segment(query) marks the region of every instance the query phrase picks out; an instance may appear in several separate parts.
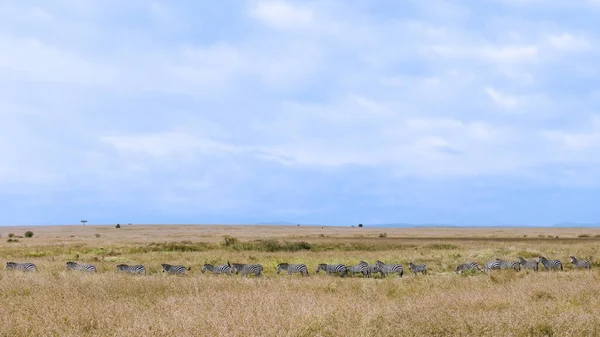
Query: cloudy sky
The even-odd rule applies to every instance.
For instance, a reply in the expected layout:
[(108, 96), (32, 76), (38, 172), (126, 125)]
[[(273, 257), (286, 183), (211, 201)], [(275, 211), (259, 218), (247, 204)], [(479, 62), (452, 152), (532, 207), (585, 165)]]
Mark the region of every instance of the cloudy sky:
[(433, 0), (217, 1), (90, 1), (1, 1), (0, 5), (0, 225), (76, 223), (83, 218), (92, 223), (249, 223), (272, 221), (340, 225), (404, 222), (467, 225), (550, 225), (561, 221), (600, 222), (600, 35), (600, 0), (496, 0), (450, 1)]

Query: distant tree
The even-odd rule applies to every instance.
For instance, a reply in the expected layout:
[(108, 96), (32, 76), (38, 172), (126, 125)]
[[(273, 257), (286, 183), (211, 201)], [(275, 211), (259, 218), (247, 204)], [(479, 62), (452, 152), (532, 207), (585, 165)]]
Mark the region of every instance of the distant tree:
[(358, 227), (361, 228), (363, 227), (363, 224), (358, 224)]
[(121, 228), (120, 224), (118, 224), (114, 227), (117, 228)]
[(81, 220), (80, 223), (81, 221), (82, 225), (85, 225), (87, 222), (87, 220)]
[(26, 238), (30, 238), (34, 236), (34, 233), (31, 231), (26, 231), (24, 234), (24, 235)]

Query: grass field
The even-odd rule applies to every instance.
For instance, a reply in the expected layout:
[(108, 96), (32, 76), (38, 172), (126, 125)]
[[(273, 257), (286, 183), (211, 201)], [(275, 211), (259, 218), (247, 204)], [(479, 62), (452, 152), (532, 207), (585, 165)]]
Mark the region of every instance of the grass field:
[[(36, 263), (37, 273), (0, 270), (0, 336), (199, 336), (210, 335), (233, 336), (482, 336), (600, 336), (600, 276), (598, 265), (594, 264), (591, 272), (573, 270), (567, 258), (572, 255), (597, 261), (600, 248), (600, 229), (517, 228), (427, 228), (393, 229), (250, 226), (143, 226), (78, 226), (46, 227), (0, 227), (0, 254), (3, 266), (7, 261)], [(314, 273), (318, 263), (356, 264), (361, 259), (373, 264), (377, 260), (407, 264), (412, 261), (428, 264), (428, 275), (379, 278), (343, 278)], [(541, 255), (564, 262), (565, 272), (498, 272), (461, 276), (454, 272), (457, 264), (469, 261), (482, 263), (497, 257), (513, 261), (519, 256), (531, 258)], [(199, 271), (204, 263), (218, 264), (227, 262), (261, 263), (266, 271), (261, 279), (206, 275)], [(276, 265), (281, 262), (306, 263), (311, 277), (276, 275)], [(117, 274), (114, 269), (118, 263), (144, 264), (149, 272), (145, 277)], [(91, 274), (65, 271), (65, 261), (96, 264), (99, 273)], [(160, 273), (160, 263), (180, 264), (192, 267), (185, 277)], [(33, 238), (17, 238), (28, 230), (35, 232)]]

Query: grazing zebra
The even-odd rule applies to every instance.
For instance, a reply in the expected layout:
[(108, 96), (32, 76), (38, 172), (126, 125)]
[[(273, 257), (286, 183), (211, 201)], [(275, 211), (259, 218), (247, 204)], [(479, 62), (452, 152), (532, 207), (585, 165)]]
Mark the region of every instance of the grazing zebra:
[(570, 260), (574, 267), (577, 268), (582, 268), (590, 270), (591, 268), (591, 264), (589, 260), (579, 260), (573, 256), (570, 256)]
[(368, 276), (368, 269), (369, 265), (365, 262), (364, 261), (360, 261), (357, 265), (353, 266), (347, 266), (347, 271), (351, 277), (355, 274), (359, 273), (363, 275), (363, 278)]
[(377, 270), (380, 274), (383, 279), (387, 274), (392, 274), (397, 273), (401, 278), (403, 275), (403, 268), (401, 264), (386, 264), (378, 260), (375, 265), (377, 266)]
[(495, 260), (489, 261), (484, 264), (484, 271), (499, 270), (500, 268), (501, 261), (497, 259)]
[(506, 261), (499, 259), (495, 259), (500, 262), (500, 269), (502, 270), (506, 270), (511, 269), (516, 271), (520, 271), (520, 263), (515, 261)]
[(124, 264), (120, 264), (116, 266), (117, 273), (118, 272), (122, 272), (132, 274), (146, 274), (145, 266), (141, 265), (131, 265), (131, 266)]
[(17, 270), (29, 272), (32, 272), (37, 270), (35, 264), (31, 263), (23, 263), (7, 262), (6, 265), (5, 269), (8, 270)]
[(539, 263), (537, 260), (530, 260), (528, 261), (523, 258), (524, 257), (519, 257), (519, 263), (523, 269), (531, 269), (535, 271), (538, 271), (538, 267)]
[(462, 272), (472, 270), (482, 271), (481, 270), (476, 262), (467, 262), (469, 263), (464, 263), (457, 266), (456, 270), (457, 274), (462, 274)]
[(557, 269), (563, 270), (563, 268), (562, 263), (558, 260), (549, 260), (542, 256), (541, 255), (538, 259), (538, 262), (542, 264), (544, 266), (544, 270)]
[(371, 277), (372, 274), (375, 274), (379, 272), (379, 268), (375, 265), (368, 265), (366, 270), (367, 272), (367, 277)]
[(190, 267), (186, 268), (185, 266), (180, 265), (176, 265), (164, 264), (165, 263), (161, 264), (162, 268), (162, 272), (165, 273), (179, 275), (185, 275), (186, 270), (190, 270), (192, 268)]
[(66, 269), (68, 270), (72, 270), (90, 272), (96, 272), (96, 268), (94, 265), (88, 264), (81, 264), (74, 262), (67, 262), (66, 265)]
[(327, 274), (340, 273), (340, 277), (344, 277), (347, 272), (347, 267), (343, 264), (319, 264), (316, 270), (316, 274), (317, 273), (322, 270), (323, 272), (324, 270)]
[(306, 276), (309, 276), (308, 270), (306, 265), (304, 264), (299, 264), (279, 263), (277, 267), (277, 274), (280, 274), (281, 271), (286, 271), (286, 274), (290, 275), (295, 273), (299, 273)]
[(229, 263), (225, 264), (214, 266), (211, 264), (204, 264), (202, 268), (201, 272), (204, 273), (209, 270), (212, 274), (226, 274), (230, 276), (231, 276), (232, 271), (232, 267), (230, 263), (228, 262)]
[(232, 272), (235, 272), (236, 274), (240, 273), (242, 277), (243, 277), (248, 274), (255, 274), (256, 277), (260, 277), (263, 270), (263, 269), (262, 265), (258, 264), (244, 264), (232, 263), (231, 266)]
[(416, 264), (416, 265), (411, 262), (409, 262), (409, 269), (413, 272), (415, 276), (420, 272), (424, 275), (427, 273), (426, 265), (424, 264)]

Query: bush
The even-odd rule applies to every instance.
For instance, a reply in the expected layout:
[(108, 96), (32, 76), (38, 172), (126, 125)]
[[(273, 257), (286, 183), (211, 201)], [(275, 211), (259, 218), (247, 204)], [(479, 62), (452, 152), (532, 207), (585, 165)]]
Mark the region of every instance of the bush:
[(120, 224), (118, 224), (114, 227), (117, 228), (121, 228)]
[(15, 237), (15, 234), (14, 233), (10, 233), (9, 232), (8, 237), (11, 238)]
[(223, 237), (223, 245), (227, 247), (237, 244), (240, 241), (235, 237), (227, 235), (226, 235), (224, 236)]
[(13, 242), (19, 242), (19, 240), (18, 239), (14, 239), (10, 238), (6, 241), (10, 243)]
[(24, 234), (24, 235), (26, 238), (30, 238), (34, 236), (34, 233), (31, 231), (26, 231)]
[(380, 233), (378, 236), (378, 237), (383, 238), (387, 237), (387, 233), (383, 232), (385, 233)]
[(358, 227), (361, 228), (363, 227), (363, 224), (358, 224)]
[(100, 238), (101, 236), (101, 234), (97, 233), (95, 235), (96, 238)]
[(577, 236), (580, 238), (588, 238), (591, 236), (588, 234), (581, 234)]

